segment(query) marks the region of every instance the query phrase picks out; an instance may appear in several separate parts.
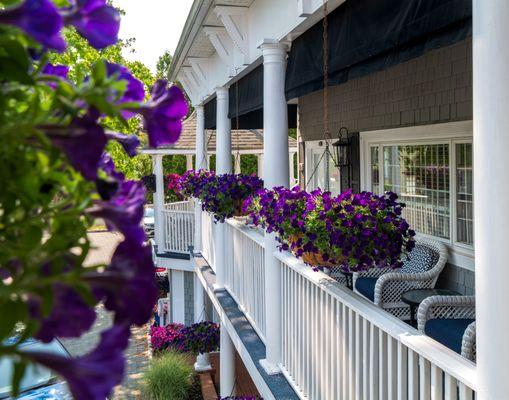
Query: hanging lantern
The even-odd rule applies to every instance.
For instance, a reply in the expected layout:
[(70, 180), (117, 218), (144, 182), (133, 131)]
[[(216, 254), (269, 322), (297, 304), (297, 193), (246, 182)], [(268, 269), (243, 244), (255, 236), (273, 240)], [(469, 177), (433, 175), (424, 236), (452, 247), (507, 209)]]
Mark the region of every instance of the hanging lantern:
[(345, 168), (351, 166), (351, 141), (348, 130), (348, 129), (344, 127), (339, 130), (338, 137), (338, 141), (332, 144), (334, 151), (334, 155), (333, 159), (334, 163), (337, 168)]

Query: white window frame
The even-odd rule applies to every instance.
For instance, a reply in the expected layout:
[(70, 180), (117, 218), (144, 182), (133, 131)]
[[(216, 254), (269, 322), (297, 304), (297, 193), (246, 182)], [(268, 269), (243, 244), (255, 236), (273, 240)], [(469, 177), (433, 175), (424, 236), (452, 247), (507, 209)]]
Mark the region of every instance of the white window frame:
[[(317, 140), (313, 141), (305, 141), (305, 180), (304, 185), (306, 190), (309, 191), (316, 189), (312, 182), (309, 181), (315, 171), (315, 167), (313, 155), (318, 153), (323, 154), (326, 144), (325, 140)], [(321, 167), (324, 174), (324, 178), (326, 178), (325, 167), (325, 159), (320, 162), (324, 164)], [(326, 157), (324, 154), (324, 159)], [(332, 148), (329, 149), (332, 151)], [(341, 185), (341, 182), (338, 183)]]
[(456, 144), (467, 143), (472, 143), (473, 129), (472, 121), (457, 122), (399, 128), (394, 129), (360, 132), (360, 152), (361, 186), (362, 190), (371, 190), (371, 166), (370, 162), (371, 154), (371, 147), (379, 146), (379, 156), (380, 190), (383, 190), (383, 151), (382, 146), (436, 144), (449, 144), (450, 178), (450, 239), (446, 239), (422, 234), (418, 236), (430, 237), (435, 240), (441, 241), (447, 245), (450, 251), (449, 258), (450, 263), (473, 271), (475, 267), (475, 252), (473, 246), (457, 242), (457, 232), (456, 185)]

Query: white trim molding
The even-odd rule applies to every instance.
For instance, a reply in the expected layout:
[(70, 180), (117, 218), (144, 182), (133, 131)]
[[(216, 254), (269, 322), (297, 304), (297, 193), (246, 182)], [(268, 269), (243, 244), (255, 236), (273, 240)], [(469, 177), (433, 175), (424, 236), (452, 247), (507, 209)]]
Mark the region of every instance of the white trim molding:
[[(407, 127), (383, 130), (360, 132), (360, 165), (361, 189), (371, 191), (370, 151), (372, 147), (390, 145), (449, 144), (449, 163), (452, 169), (456, 169), (456, 157), (455, 144), (466, 143), (472, 143), (473, 127), (472, 121), (455, 122)], [(447, 239), (420, 234), (444, 242), (449, 248), (449, 263), (470, 270), (475, 271), (475, 254), (473, 246), (458, 243), (456, 239), (456, 206), (455, 202), (456, 184), (455, 175), (451, 173), (450, 178), (450, 224), (450, 238)], [(381, 191), (383, 191), (383, 156), (381, 152), (379, 158)]]

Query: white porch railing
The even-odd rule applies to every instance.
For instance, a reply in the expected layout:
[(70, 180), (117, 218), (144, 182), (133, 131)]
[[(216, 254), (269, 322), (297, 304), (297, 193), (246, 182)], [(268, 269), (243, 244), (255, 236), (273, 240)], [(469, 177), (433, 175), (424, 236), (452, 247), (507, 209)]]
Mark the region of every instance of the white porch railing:
[(226, 236), (225, 243), (228, 243), (225, 260), (225, 287), (234, 298), (263, 341), (265, 341), (265, 264), (264, 236), (257, 231), (248, 227), (243, 223), (233, 220), (228, 220), (226, 224)]
[(216, 257), (215, 244), (216, 232), (217, 224), (215, 224), (212, 214), (206, 212), (202, 212), (202, 249), (201, 251), (202, 255), (215, 272), (215, 261)]
[[(372, 400), (475, 400), (476, 366), (472, 363), (357, 295), (324, 274), (313, 271), (289, 253), (275, 252), (281, 269), (281, 283), (282, 309), (281, 328), (282, 358), (281, 369), (301, 398), (312, 400), (333, 399)], [(265, 341), (265, 275), (263, 234), (237, 221), (229, 220), (226, 224), (225, 286), (263, 341)], [(210, 214), (203, 212), (203, 255), (210, 265), (214, 259), (215, 247), (214, 223)]]
[(187, 202), (183, 202), (167, 204), (163, 212), (165, 228), (165, 252), (184, 253), (189, 253), (189, 247), (194, 246), (195, 230), (195, 221), (194, 202), (191, 201)]
[(279, 253), (279, 257), (282, 276), (282, 362), (281, 369), (302, 397), (308, 399), (354, 399), (473, 400), (476, 383), (476, 368), (474, 364), (429, 338), (338, 284), (324, 274), (315, 272), (288, 253)]

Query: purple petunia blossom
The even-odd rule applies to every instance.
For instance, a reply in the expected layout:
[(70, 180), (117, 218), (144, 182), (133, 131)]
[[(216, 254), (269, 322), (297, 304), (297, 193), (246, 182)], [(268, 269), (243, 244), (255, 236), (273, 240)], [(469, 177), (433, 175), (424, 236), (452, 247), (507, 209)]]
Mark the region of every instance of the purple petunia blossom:
[(120, 384), (123, 378), (125, 366), (125, 358), (122, 352), (127, 348), (130, 332), (128, 324), (115, 325), (101, 334), (101, 341), (93, 351), (82, 357), (72, 359), (51, 353), (41, 352), (23, 352), (23, 354), (38, 363), (55, 371), (66, 380), (73, 395), (76, 400), (103, 400), (109, 396), (116, 385)]
[(48, 48), (54, 49), (60, 52), (66, 49), (66, 44), (61, 34), (63, 23), (62, 18), (54, 4), (49, 0), (26, 0), (18, 6), (0, 11), (0, 24), (7, 24), (16, 26), (33, 38), (42, 45)]
[(69, 127), (70, 134), (66, 136), (62, 135), (53, 135), (49, 134), (54, 144), (62, 150), (67, 156), (72, 166), (82, 174), (87, 180), (95, 180), (97, 176), (97, 171), (107, 140), (103, 129), (97, 122), (95, 117), (89, 114), (88, 116), (74, 118)]
[(91, 285), (96, 296), (104, 299), (105, 308), (115, 312), (115, 321), (133, 323), (141, 326), (150, 319), (158, 293), (155, 281), (155, 272), (150, 247), (128, 240), (126, 240), (117, 247), (110, 264), (105, 271), (99, 274), (93, 273), (86, 275), (86, 279)]
[(89, 330), (93, 324), (96, 318), (94, 308), (87, 304), (79, 294), (75, 290), (68, 286), (58, 283), (53, 285), (53, 293), (54, 297), (51, 311), (48, 316), (41, 316), (41, 300), (32, 296), (29, 298), (29, 306), (31, 317), (40, 322), (40, 327), (34, 337), (39, 340), (46, 343), (52, 341), (55, 337), (70, 338), (80, 337), (85, 332)]
[(151, 89), (151, 98), (149, 102), (136, 111), (142, 114), (144, 118), (145, 126), (149, 139), (150, 146), (154, 148), (174, 143), (179, 139), (182, 128), (182, 120), (187, 115), (188, 107), (185, 97), (181, 89), (176, 86), (168, 87), (167, 81), (163, 80), (158, 80)]
[[(145, 96), (145, 91), (143, 83), (134, 77), (130, 71), (124, 66), (117, 64), (107, 62), (106, 65), (108, 78), (116, 74), (118, 81), (122, 80), (126, 81), (127, 85), (126, 89), (121, 98), (117, 100), (118, 104), (133, 102), (140, 102), (144, 100)], [(137, 114), (123, 109), (122, 114), (126, 120)]]
[(103, 170), (108, 176), (118, 182), (121, 182), (125, 180), (125, 176), (123, 173), (116, 170), (115, 165), (112, 158), (110, 154), (104, 152), (102, 156), (100, 161), (99, 168)]
[(106, 4), (106, 0), (77, 0), (75, 6), (70, 13), (66, 15), (65, 20), (66, 24), (73, 25), (81, 36), (87, 39), (90, 44), (97, 49), (102, 49), (118, 42), (118, 34), (120, 26), (120, 13), (113, 7)]
[(97, 218), (103, 218), (109, 226), (114, 228), (123, 234), (125, 238), (130, 240), (133, 243), (137, 243), (141, 244), (145, 239), (144, 229), (140, 226), (144, 211), (145, 193), (145, 189), (142, 183), (137, 181), (124, 181), (121, 185), (116, 194), (108, 201), (97, 201), (94, 206), (88, 213)]
[(126, 135), (121, 133), (113, 132), (106, 132), (106, 136), (110, 139), (114, 140), (121, 144), (125, 151), (130, 157), (134, 157), (137, 153), (137, 147), (139, 146), (140, 142), (138, 137), (134, 135)]
[[(64, 65), (60, 65), (46, 64), (42, 70), (41, 69), (41, 73), (45, 75), (49, 75), (53, 76), (66, 80), (68, 76), (69, 71), (69, 67)], [(58, 83), (54, 82), (47, 82), (46, 84), (52, 88), (55, 89)]]

